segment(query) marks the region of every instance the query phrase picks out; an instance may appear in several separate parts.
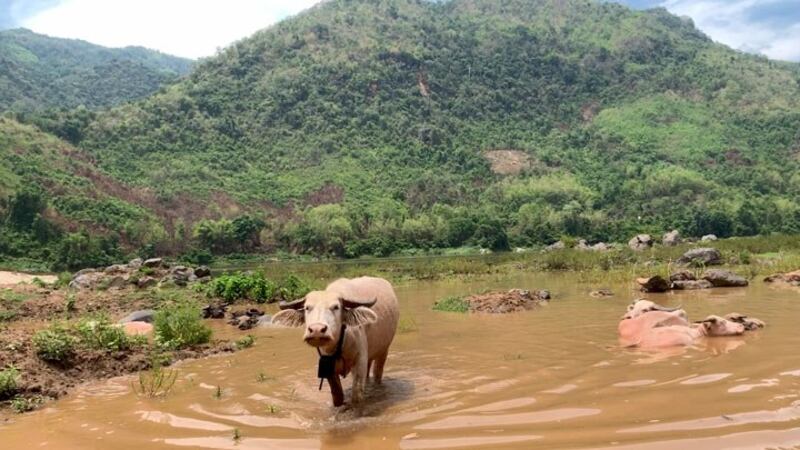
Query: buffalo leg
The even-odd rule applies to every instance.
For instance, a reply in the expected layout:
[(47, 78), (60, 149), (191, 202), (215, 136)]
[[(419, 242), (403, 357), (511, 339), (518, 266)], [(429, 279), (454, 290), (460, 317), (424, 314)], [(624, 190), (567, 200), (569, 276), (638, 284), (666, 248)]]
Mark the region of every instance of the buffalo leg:
[(374, 366), (373, 375), (375, 384), (381, 384), (384, 367), (386, 360), (388, 356), (388, 351), (383, 353), (377, 357), (374, 361)]
[(331, 391), (332, 398), (333, 404), (336, 407), (341, 406), (344, 402), (344, 394), (341, 381), (338, 375), (335, 374), (328, 378), (327, 378)]

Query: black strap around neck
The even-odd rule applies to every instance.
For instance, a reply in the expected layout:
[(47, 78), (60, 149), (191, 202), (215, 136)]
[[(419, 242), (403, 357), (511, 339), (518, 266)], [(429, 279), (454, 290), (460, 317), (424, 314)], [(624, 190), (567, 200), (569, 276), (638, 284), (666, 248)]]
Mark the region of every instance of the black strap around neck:
[(340, 336), (335, 351), (333, 355), (323, 355), (318, 346), (317, 350), (319, 355), (318, 376), (320, 379), (320, 385), (319, 390), (322, 390), (323, 381), (332, 377), (335, 376), (335, 369), (336, 361), (341, 358), (345, 337), (346, 325), (342, 324), (340, 332)]

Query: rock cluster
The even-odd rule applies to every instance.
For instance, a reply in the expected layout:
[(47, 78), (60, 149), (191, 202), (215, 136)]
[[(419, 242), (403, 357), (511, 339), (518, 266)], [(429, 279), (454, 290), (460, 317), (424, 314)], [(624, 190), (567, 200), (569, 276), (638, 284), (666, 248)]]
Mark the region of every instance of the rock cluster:
[(141, 289), (157, 286), (185, 286), (190, 283), (201, 282), (208, 282), (211, 278), (211, 272), (208, 267), (202, 266), (195, 268), (179, 265), (172, 266), (160, 258), (155, 258), (144, 260), (137, 258), (126, 264), (115, 264), (101, 269), (84, 269), (74, 274), (69, 286), (74, 289), (123, 289), (129, 286), (134, 286)]
[(769, 276), (764, 279), (764, 281), (769, 283), (778, 282), (782, 282), (790, 284), (796, 286), (800, 286), (800, 270), (796, 270), (796, 271), (784, 273), (774, 274)]
[[(251, 308), (246, 310), (238, 310), (231, 312), (228, 316), (228, 324), (235, 326), (241, 330), (248, 330), (258, 326), (271, 326), (271, 316), (256, 308)], [(226, 317), (227, 307), (223, 305), (208, 305), (202, 309), (203, 319), (223, 319)]]
[(748, 280), (727, 270), (717, 269), (710, 269), (705, 271), (699, 279), (692, 273), (688, 271), (673, 272), (668, 281), (659, 275), (645, 278), (640, 278), (636, 280), (643, 292), (665, 292), (669, 290), (688, 290), (707, 289), (715, 287), (744, 287), (749, 285)]

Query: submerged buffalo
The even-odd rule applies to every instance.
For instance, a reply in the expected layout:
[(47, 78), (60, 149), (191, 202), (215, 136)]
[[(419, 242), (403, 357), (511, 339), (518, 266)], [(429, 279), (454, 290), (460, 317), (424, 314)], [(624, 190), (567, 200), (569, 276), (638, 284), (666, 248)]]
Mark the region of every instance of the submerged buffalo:
[(747, 331), (763, 327), (764, 323), (757, 319), (749, 318), (740, 314), (731, 314), (724, 318), (715, 315), (711, 315), (700, 321), (690, 324), (684, 310), (677, 308), (667, 308), (656, 304), (650, 301), (641, 299), (633, 302), (619, 324), (618, 329), (621, 342), (627, 347), (654, 348), (660, 348), (692, 345), (702, 338), (707, 337), (734, 336), (740, 335)]
[(399, 318), (398, 300), (390, 283), (382, 278), (362, 277), (354, 279), (339, 279), (328, 285), (324, 291), (312, 291), (303, 298), (292, 302), (282, 302), (279, 307), (283, 310), (273, 317), (272, 323), (305, 328), (304, 340), (308, 345), (317, 348), (320, 358), (318, 376), (329, 381), (334, 407), (344, 404), (344, 395), (339, 377), (345, 377), (349, 372), (353, 371), (352, 403), (359, 403), (363, 398), (366, 381), (372, 368), (375, 384), (380, 384), (390, 345), (395, 335)]

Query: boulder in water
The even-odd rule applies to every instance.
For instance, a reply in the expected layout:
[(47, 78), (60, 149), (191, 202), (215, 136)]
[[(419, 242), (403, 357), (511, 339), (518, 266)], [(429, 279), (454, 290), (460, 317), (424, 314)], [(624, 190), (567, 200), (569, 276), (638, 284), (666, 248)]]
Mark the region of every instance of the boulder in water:
[(744, 278), (729, 271), (720, 269), (710, 269), (703, 273), (702, 279), (708, 281), (715, 287), (743, 287), (749, 285), (748, 281)]

